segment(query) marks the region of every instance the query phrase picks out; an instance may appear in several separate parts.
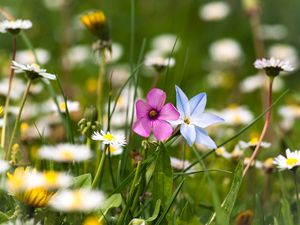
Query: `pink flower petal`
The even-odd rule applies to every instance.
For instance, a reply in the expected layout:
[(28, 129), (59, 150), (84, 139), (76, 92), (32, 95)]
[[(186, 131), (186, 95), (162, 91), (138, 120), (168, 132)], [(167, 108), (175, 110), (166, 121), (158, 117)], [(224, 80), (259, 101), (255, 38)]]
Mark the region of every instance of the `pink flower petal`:
[(138, 119), (148, 116), (148, 114), (152, 107), (148, 104), (142, 100), (138, 100), (136, 103), (136, 111), (137, 117)]
[(151, 132), (151, 121), (146, 118), (141, 118), (143, 119), (139, 119), (134, 123), (132, 128), (134, 132), (143, 137), (149, 137)]
[(166, 98), (166, 93), (160, 89), (156, 88), (152, 88), (147, 95), (147, 101), (149, 105), (153, 108), (157, 110), (161, 110), (165, 102)]
[(177, 110), (172, 103), (166, 103), (168, 104), (164, 105), (159, 113), (159, 117), (156, 119), (163, 120), (177, 120), (180, 116), (179, 112)]
[(152, 122), (152, 126), (155, 138), (159, 141), (162, 141), (166, 139), (172, 135), (173, 129), (171, 125), (167, 122), (162, 120), (156, 120)]

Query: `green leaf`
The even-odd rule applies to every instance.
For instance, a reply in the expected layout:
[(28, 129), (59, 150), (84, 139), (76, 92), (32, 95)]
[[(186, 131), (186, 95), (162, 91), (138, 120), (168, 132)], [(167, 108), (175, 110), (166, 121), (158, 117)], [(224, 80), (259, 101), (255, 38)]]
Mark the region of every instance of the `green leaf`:
[(255, 211), (255, 215), (254, 213), (255, 217), (254, 220), (253, 225), (264, 225), (265, 223), (264, 216), (264, 212), (262, 206), (261, 200), (258, 194), (256, 194), (255, 199), (255, 204), (256, 206)]
[(169, 155), (168, 154), (167, 150), (163, 144), (161, 144), (159, 149), (158, 157), (157, 155), (156, 165), (153, 176), (153, 183), (152, 181), (153, 189), (152, 191), (153, 195), (153, 199), (155, 203), (156, 201), (160, 199), (162, 204), (162, 208), (166, 207), (166, 203), (170, 198), (172, 194), (173, 180), (173, 176), (171, 164)]
[(4, 213), (0, 211), (0, 223), (3, 223), (8, 221), (9, 220), (9, 216), (8, 216)]
[(104, 201), (101, 207), (101, 208), (104, 213), (103, 212), (104, 216), (110, 209), (120, 207), (122, 203), (122, 197), (120, 193), (116, 194), (114, 194)]
[(283, 220), (285, 225), (294, 225), (293, 219), (289, 203), (285, 198), (281, 200), (281, 208), (282, 220)]
[[(228, 193), (221, 206), (224, 211), (225, 221), (222, 222), (225, 224), (229, 224), (230, 221), (230, 217), (236, 200), (239, 190), (240, 189), (243, 177), (242, 178), (243, 168), (243, 163), (244, 162), (240, 161), (237, 166), (234, 172), (234, 176), (231, 187)], [(216, 216), (216, 212), (215, 212), (210, 219), (208, 224), (211, 224), (213, 220), (214, 220)]]
[(147, 219), (146, 222), (150, 222), (155, 220), (158, 216), (160, 211), (161, 204), (161, 200), (157, 200), (154, 211), (152, 216)]
[(92, 183), (92, 177), (90, 173), (86, 173), (88, 174), (84, 174), (73, 178), (73, 188), (90, 188)]

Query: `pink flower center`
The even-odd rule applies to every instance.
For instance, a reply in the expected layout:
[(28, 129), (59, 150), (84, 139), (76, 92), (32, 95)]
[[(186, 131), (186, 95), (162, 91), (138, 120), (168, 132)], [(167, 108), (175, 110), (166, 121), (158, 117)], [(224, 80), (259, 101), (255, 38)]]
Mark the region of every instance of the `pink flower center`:
[(149, 114), (150, 119), (156, 119), (156, 118), (158, 114), (159, 113), (155, 110), (153, 109), (149, 112), (148, 116)]

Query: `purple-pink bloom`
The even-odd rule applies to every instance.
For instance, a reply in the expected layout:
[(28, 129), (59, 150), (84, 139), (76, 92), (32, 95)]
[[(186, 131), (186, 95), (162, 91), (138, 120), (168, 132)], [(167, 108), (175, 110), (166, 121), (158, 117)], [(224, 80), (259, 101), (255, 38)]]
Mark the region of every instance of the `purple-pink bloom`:
[(138, 100), (136, 103), (136, 109), (137, 121), (133, 125), (133, 131), (139, 135), (145, 137), (149, 137), (152, 131), (153, 131), (155, 138), (160, 141), (164, 140), (171, 136), (173, 129), (168, 121), (173, 120), (177, 120), (180, 115), (179, 113), (172, 103), (165, 104), (166, 97), (166, 93), (162, 90), (157, 88), (152, 88), (147, 95), (147, 103), (143, 100)]

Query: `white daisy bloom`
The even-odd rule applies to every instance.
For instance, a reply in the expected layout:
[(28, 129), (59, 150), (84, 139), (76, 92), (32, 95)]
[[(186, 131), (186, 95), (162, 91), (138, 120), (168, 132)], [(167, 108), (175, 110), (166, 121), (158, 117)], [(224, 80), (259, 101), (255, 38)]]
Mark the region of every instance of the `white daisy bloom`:
[(271, 46), (270, 47), (268, 50), (268, 54), (269, 56), (273, 56), (274, 58), (282, 60), (286, 60), (290, 62), (290, 64), (297, 68), (299, 64), (299, 59), (297, 49), (293, 46), (285, 44), (275, 44)]
[(225, 2), (218, 1), (214, 1), (204, 5), (204, 6), (199, 9), (199, 13), (198, 13), (200, 18), (207, 21), (215, 21), (223, 19), (228, 16), (229, 12), (230, 14), (230, 9), (229, 5)]
[(247, 124), (252, 121), (254, 117), (252, 112), (245, 106), (240, 106), (233, 104), (232, 104), (219, 113), (219, 116), (224, 119), (224, 122), (229, 125), (238, 125)]
[(216, 155), (221, 156), (227, 159), (233, 158), (232, 157), (232, 156), (224, 147), (220, 147), (215, 150)]
[(221, 39), (214, 42), (213, 42), (209, 48), (209, 52), (212, 59), (217, 62), (222, 63), (230, 63), (240, 61), (243, 55), (242, 50), (239, 43), (236, 40), (228, 38), (224, 38), (226, 39)]
[(7, 171), (9, 168), (10, 167), (8, 162), (4, 160), (0, 160), (0, 174)]
[[(263, 88), (267, 89), (268, 87), (268, 82), (266, 82), (266, 77), (264, 74), (260, 73), (259, 74), (253, 75), (246, 78), (241, 82), (239, 86), (241, 91), (245, 93), (249, 93), (254, 91), (263, 87)], [(279, 77), (273, 81), (273, 91), (276, 92), (283, 90), (284, 84), (283, 80)]]
[(235, 149), (229, 154), (231, 154), (231, 158), (238, 159), (242, 158), (244, 155), (244, 151), (240, 149), (242, 148), (239, 147), (239, 145), (237, 145), (233, 148)]
[(179, 49), (180, 45), (180, 41), (175, 34), (162, 34), (160, 35), (155, 37), (152, 41), (152, 48), (160, 53), (160, 55), (163, 55), (172, 53), (172, 51), (175, 52)]
[(33, 79), (35, 79), (41, 77), (52, 80), (54, 80), (56, 79), (56, 75), (52, 74), (46, 72), (46, 69), (41, 69), (39, 65), (35, 64), (30, 64), (24, 65), (19, 63), (15, 61), (12, 61), (12, 68), (16, 70), (14, 71), (17, 73), (23, 73), (23, 72), (27, 74), (28, 78)]
[(69, 187), (72, 183), (72, 176), (66, 173), (59, 172), (53, 171), (44, 171), (42, 174), (42, 178), (44, 183), (43, 187), (49, 190), (54, 189), (58, 189), (65, 188)]
[(107, 144), (115, 146), (117, 145), (122, 146), (126, 145), (126, 141), (124, 136), (122, 135), (116, 135), (109, 132), (104, 132), (102, 129), (99, 133), (99, 131), (95, 131), (91, 138), (94, 140), (103, 142), (103, 144)]
[[(251, 166), (253, 166), (258, 169), (261, 169), (263, 166), (263, 162), (262, 162), (258, 160), (253, 160), (251, 164)], [(248, 165), (249, 161), (250, 161), (250, 157), (246, 157), (244, 160), (244, 165)]]
[[(78, 101), (74, 101), (68, 100), (65, 102), (66, 101), (62, 98), (64, 97), (58, 97), (57, 100), (59, 108), (62, 113), (66, 113), (66, 110), (67, 108), (69, 113), (74, 112), (76, 112), (80, 110), (80, 103)], [(45, 108), (46, 110), (50, 110), (52, 112), (58, 112), (58, 110), (57, 106), (53, 101), (51, 98), (49, 101), (45, 103)]]
[(0, 32), (4, 33), (9, 32), (13, 34), (17, 34), (22, 30), (30, 29), (32, 26), (32, 22), (29, 20), (24, 20), (19, 19), (15, 20), (5, 20), (0, 22)]
[[(190, 166), (192, 164), (187, 160), (182, 160), (174, 157), (170, 157), (171, 165), (171, 167), (175, 169), (176, 170), (183, 170)], [(186, 172), (191, 172), (191, 170), (190, 168), (189, 171)]]
[(264, 69), (267, 75), (272, 76), (277, 76), (281, 71), (288, 72), (293, 71), (294, 69), (290, 63), (289, 62), (289, 61), (277, 59), (273, 58), (267, 59), (263, 58), (261, 59), (257, 59), (254, 63), (254, 67), (258, 69)]
[[(119, 145), (109, 145), (108, 149), (105, 151), (107, 151), (107, 155), (109, 151), (110, 155), (118, 155), (122, 154), (123, 150), (123, 148)], [(105, 148), (106, 147), (103, 147), (103, 151)]]
[[(256, 147), (257, 143), (258, 143), (259, 139), (258, 137), (253, 137), (249, 142), (241, 141), (240, 140), (239, 145), (242, 149), (246, 149), (250, 147)], [(260, 147), (263, 148), (269, 148), (271, 145), (271, 143), (267, 142), (261, 142), (261, 143)]]
[(69, 212), (90, 212), (100, 208), (105, 198), (103, 193), (99, 191), (94, 191), (86, 189), (81, 189), (77, 190), (64, 190), (56, 193), (51, 199), (49, 203), (49, 205), (53, 208), (58, 211)]
[(152, 67), (158, 69), (162, 69), (168, 67), (173, 67), (175, 64), (175, 59), (173, 58), (156, 57), (146, 57), (144, 64), (149, 67)]
[[(16, 53), (16, 61), (22, 64), (31, 64), (36, 62), (35, 56), (31, 50), (18, 50)], [(38, 62), (42, 64), (46, 64), (50, 59), (50, 53), (46, 49), (36, 48), (35, 51), (35, 53), (38, 59)]]
[(87, 146), (83, 145), (79, 145), (73, 144), (66, 143), (62, 144), (59, 144), (55, 146), (45, 146), (41, 147), (38, 151), (38, 155), (41, 159), (45, 159), (60, 162), (71, 162), (76, 161), (78, 162), (87, 160), (91, 158), (92, 157), (92, 153), (90, 149)]
[(300, 151), (296, 150), (292, 152), (291, 151), (290, 149), (286, 149), (286, 157), (280, 155), (274, 158), (274, 159), (273, 163), (281, 170), (287, 169), (291, 169), (300, 165)]

